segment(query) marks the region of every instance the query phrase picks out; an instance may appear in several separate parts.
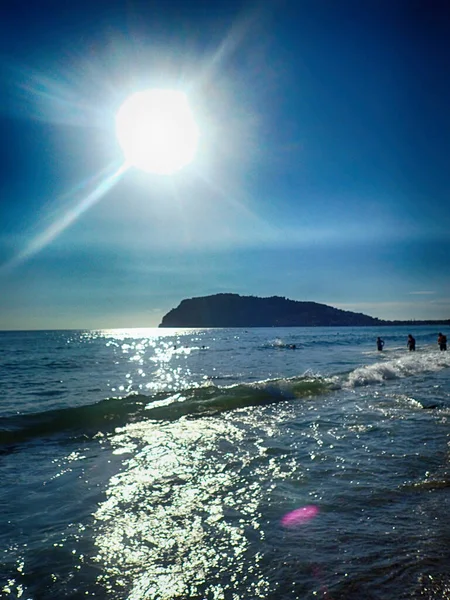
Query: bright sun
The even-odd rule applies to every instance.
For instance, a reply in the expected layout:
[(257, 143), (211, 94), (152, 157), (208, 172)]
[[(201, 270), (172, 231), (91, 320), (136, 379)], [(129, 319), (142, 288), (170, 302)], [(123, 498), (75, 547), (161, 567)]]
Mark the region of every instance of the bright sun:
[(190, 108), (186, 95), (182, 91), (159, 89), (152, 89), (132, 94), (123, 104), (116, 114), (116, 134), (127, 163), (147, 172), (166, 175), (174, 173), (190, 163), (194, 159), (198, 145), (199, 131)]

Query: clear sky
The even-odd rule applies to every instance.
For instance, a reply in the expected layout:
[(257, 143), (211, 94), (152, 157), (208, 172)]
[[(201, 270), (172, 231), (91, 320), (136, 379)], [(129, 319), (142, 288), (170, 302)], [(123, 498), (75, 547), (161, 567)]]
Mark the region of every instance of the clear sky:
[[(388, 319), (450, 319), (450, 35), (449, 2), (404, 0), (267, 0), (260, 2), (193, 0), (106, 0), (10, 2), (0, 9), (0, 290), (0, 329), (136, 327), (157, 326), (164, 314), (184, 298), (225, 292), (315, 301)], [(200, 134), (194, 161), (172, 175), (151, 174), (133, 167), (122, 169), (124, 158), (115, 133), (116, 112), (131, 93), (156, 88), (180, 90), (186, 94)]]

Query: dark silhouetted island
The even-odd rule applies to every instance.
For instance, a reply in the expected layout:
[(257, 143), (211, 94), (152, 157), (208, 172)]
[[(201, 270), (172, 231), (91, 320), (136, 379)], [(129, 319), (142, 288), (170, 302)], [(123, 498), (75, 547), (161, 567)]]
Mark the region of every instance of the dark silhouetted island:
[(383, 320), (360, 313), (342, 310), (326, 305), (314, 302), (296, 301), (276, 296), (264, 298), (228, 293), (222, 293), (213, 295), (182, 300), (178, 307), (171, 310), (164, 316), (159, 327), (211, 327), (215, 328), (234, 327), (294, 327), (317, 326), (377, 326), (400, 325), (416, 326), (421, 325), (450, 325), (450, 320), (427, 320), (391, 321)]
[(230, 293), (221, 293), (215, 295), (186, 299), (181, 302), (178, 307), (171, 310), (164, 316), (159, 327), (286, 327), (299, 326), (371, 326), (383, 324), (381, 320), (363, 314), (346, 311), (314, 302), (295, 301), (276, 296), (265, 298), (246, 296)]

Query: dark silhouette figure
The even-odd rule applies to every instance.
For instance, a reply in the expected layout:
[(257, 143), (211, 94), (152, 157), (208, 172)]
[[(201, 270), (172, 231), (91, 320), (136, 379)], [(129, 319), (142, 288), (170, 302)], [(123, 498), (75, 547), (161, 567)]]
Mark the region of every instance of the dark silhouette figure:
[(408, 336), (407, 346), (410, 352), (411, 351), (415, 351), (416, 349), (416, 342), (414, 337), (410, 334)]
[(378, 351), (382, 351), (385, 343), (380, 337), (377, 337), (377, 349)]
[(447, 340), (446, 336), (439, 332), (438, 336), (438, 340), (437, 340), (439, 347), (441, 351), (446, 351), (447, 349)]

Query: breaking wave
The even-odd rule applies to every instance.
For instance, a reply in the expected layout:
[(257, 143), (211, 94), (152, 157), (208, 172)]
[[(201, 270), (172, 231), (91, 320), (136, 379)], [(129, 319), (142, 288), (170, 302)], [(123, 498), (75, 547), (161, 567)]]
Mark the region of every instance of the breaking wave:
[(145, 419), (160, 420), (174, 420), (184, 416), (195, 418), (248, 407), (265, 405), (283, 401), (316, 396), (325, 392), (329, 387), (329, 383), (320, 377), (302, 377), (298, 378), (273, 380), (249, 384), (240, 384), (227, 387), (220, 387), (213, 385), (187, 389), (174, 394), (161, 393), (151, 396), (136, 394), (121, 398), (110, 398), (91, 405), (74, 407), (24, 415), (16, 415), (0, 419), (0, 444), (13, 444), (39, 437), (71, 434), (75, 436), (84, 435), (91, 437), (99, 432), (107, 432), (125, 424)]
[(359, 367), (350, 372), (346, 382), (343, 383), (344, 387), (355, 387), (373, 384), (427, 373), (436, 372), (450, 367), (450, 353), (433, 351), (435, 352), (411, 353), (386, 360)]
[(437, 371), (450, 367), (450, 353), (424, 352), (386, 359), (383, 355), (379, 362), (357, 367), (349, 372), (325, 378), (310, 372), (300, 377), (278, 379), (220, 387), (210, 382), (204, 386), (185, 389), (171, 394), (161, 392), (154, 395), (134, 394), (124, 397), (103, 399), (95, 404), (0, 418), (0, 445), (15, 444), (36, 438), (62, 436), (76, 437), (81, 436), (91, 437), (99, 433), (106, 433), (132, 422), (143, 420), (175, 420), (182, 417), (197, 418), (234, 410), (320, 396), (333, 390), (380, 384), (393, 380)]

